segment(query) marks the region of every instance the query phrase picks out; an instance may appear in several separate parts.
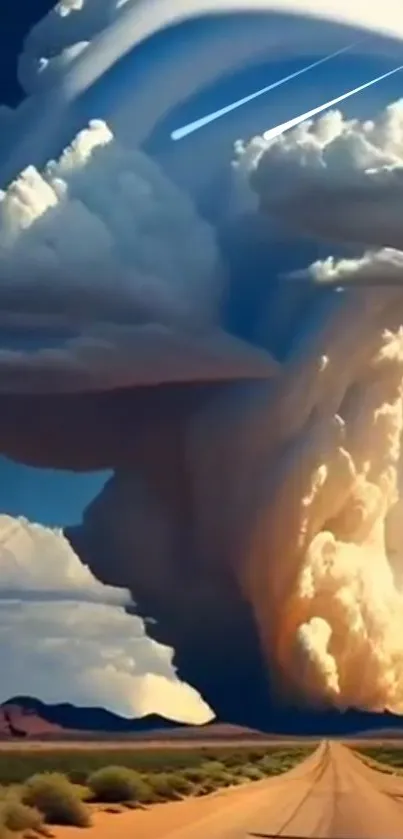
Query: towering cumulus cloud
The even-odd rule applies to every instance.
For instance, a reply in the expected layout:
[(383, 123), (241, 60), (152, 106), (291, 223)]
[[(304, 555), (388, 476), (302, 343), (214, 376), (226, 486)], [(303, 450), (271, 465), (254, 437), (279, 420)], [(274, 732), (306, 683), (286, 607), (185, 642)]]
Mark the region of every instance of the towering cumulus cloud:
[[(307, 281), (309, 274), (318, 284), (330, 284), (339, 288), (319, 329), (298, 345), (285, 366), (282, 387), (267, 411), (267, 426), (276, 429), (280, 413), (282, 431), (269, 434), (274, 474), (269, 503), (263, 509), (251, 540), (244, 584), (253, 602), (263, 644), (269, 659), (273, 659), (284, 689), (306, 701), (403, 712), (403, 616), (401, 502), (403, 405), (402, 252), (391, 248), (371, 249), (358, 258), (319, 262), (290, 279), (295, 283)], [(239, 146), (239, 167), (248, 169), (264, 213), (279, 212), (312, 235), (371, 245), (403, 246), (397, 211), (403, 200), (403, 100), (390, 106), (375, 122), (346, 121), (340, 112), (329, 113), (314, 124), (304, 124), (295, 131), (272, 141), (254, 139), (247, 147)]]
[[(234, 218), (239, 236), (219, 236), (190, 199), (139, 146), (169, 108), (252, 56), (269, 30), (250, 25), (219, 49), (220, 39), (178, 46), (170, 75), (160, 62), (146, 62), (122, 99), (109, 116), (94, 114), (96, 85), (113, 63), (163, 24), (211, 10), (211, 6), (64, 0), (28, 37), (19, 73), (31, 95), (15, 114), (5, 113), (4, 191), (0, 195), (0, 451), (24, 463), (55, 468), (113, 470), (111, 478), (77, 524), (63, 534), (35, 533), (27, 522), (16, 526), (25, 546), (27, 532), (42, 544), (57, 543), (54, 562), (70, 562), (80, 584), (63, 608), (71, 627), (78, 615), (94, 681), (83, 685), (71, 662), (65, 666), (78, 680), (78, 696), (87, 696), (95, 683), (112, 708), (121, 694), (126, 713), (181, 699), (184, 716), (207, 720), (211, 708), (225, 719), (271, 726), (270, 700), (296, 706), (403, 711), (402, 435), (403, 427), (403, 237), (400, 219), (403, 194), (403, 101), (392, 104), (372, 121), (347, 120), (335, 111), (277, 138), (259, 137), (237, 145), (233, 171), (237, 201), (247, 188), (249, 218)], [(108, 621), (117, 638), (117, 680), (105, 681), (103, 663), (90, 643), (94, 629), (106, 639)], [(279, 256), (271, 251), (280, 225), (291, 254), (307, 238), (298, 270), (278, 277)], [(140, 632), (151, 665), (138, 674), (124, 638)], [(26, 634), (47, 629), (33, 602), (38, 583), (30, 570), (34, 592), (21, 625)], [(249, 250), (247, 271), (235, 270), (240, 245), (247, 238), (262, 245), (258, 260)], [(21, 589), (17, 564), (9, 554), (3, 559), (4, 587)], [(248, 335), (230, 321), (236, 308), (249, 318)], [(126, 614), (120, 597), (129, 589), (139, 617)], [(313, 3), (290, 2), (283, 9), (313, 13)], [(153, 617), (152, 641), (141, 633), (143, 617)], [(326, 257), (310, 264), (313, 242)], [(45, 561), (29, 551), (30, 568)], [(357, 15), (345, 12), (343, 22), (359, 23)], [(256, 0), (255, 10), (273, 6)], [(58, 618), (52, 605), (48, 621)]]
[(1, 703), (14, 696), (33, 695), (52, 703), (70, 701), (83, 706), (101, 705), (126, 717), (140, 716), (153, 712), (192, 723), (203, 723), (211, 717), (211, 711), (194, 689), (179, 680), (172, 664), (172, 650), (147, 637), (143, 622), (136, 616), (127, 613), (124, 607), (133, 607), (129, 591), (102, 585), (80, 561), (61, 532), (40, 526), (23, 519), (0, 515), (0, 658), (3, 677), (0, 692)]
[[(153, 161), (138, 150), (121, 145), (104, 122), (93, 120), (87, 129), (82, 130), (57, 161), (50, 161), (41, 173), (30, 165), (0, 195), (0, 275), (1, 325), (9, 328), (18, 324), (36, 328), (39, 337), (35, 352), (0, 345), (0, 389), (30, 391), (46, 387), (64, 392), (170, 381), (225, 379), (242, 375), (271, 376), (277, 367), (266, 353), (247, 346), (218, 327), (219, 300), (226, 282), (212, 228), (199, 217), (190, 199), (168, 180)], [(57, 340), (47, 347), (47, 335), (56, 331)]]

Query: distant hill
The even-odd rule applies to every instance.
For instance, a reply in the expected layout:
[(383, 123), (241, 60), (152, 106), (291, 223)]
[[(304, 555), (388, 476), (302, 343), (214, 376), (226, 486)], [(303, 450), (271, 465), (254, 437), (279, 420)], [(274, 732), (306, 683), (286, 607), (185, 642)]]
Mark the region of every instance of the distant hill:
[(143, 739), (161, 739), (232, 740), (236, 739), (249, 740), (260, 739), (265, 736), (260, 732), (232, 725), (228, 725), (214, 721), (200, 726), (194, 726), (167, 719), (156, 714), (152, 714), (136, 719), (127, 719), (101, 708), (83, 708), (66, 703), (49, 705), (31, 697), (21, 696), (15, 697), (0, 705), (0, 738), (46, 738), (61, 739), (65, 737), (110, 736), (131, 736)]
[(355, 739), (398, 739), (403, 737), (403, 717), (387, 713), (379, 714), (354, 711), (339, 712), (309, 713), (296, 712), (272, 717), (272, 728), (267, 727), (265, 731), (227, 723), (217, 720), (198, 726), (178, 722), (153, 714), (139, 718), (127, 719), (99, 707), (79, 707), (66, 703), (50, 705), (28, 696), (17, 696), (0, 705), (0, 740), (25, 738), (46, 740), (79, 739), (134, 739), (144, 741), (167, 741), (224, 742), (262, 742), (270, 740), (288, 740), (303, 737), (316, 739), (325, 736)]

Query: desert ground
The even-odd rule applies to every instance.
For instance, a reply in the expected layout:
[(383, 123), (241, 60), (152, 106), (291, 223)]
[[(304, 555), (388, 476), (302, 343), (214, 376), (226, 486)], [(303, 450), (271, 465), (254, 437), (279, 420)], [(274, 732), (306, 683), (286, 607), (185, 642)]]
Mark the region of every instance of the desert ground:
[[(391, 738), (385, 731), (382, 737), (352, 738), (348, 741), (326, 740), (283, 740), (269, 737), (263, 742), (163, 742), (125, 741), (23, 742), (3, 743), (0, 752), (0, 783), (2, 789), (23, 790), (33, 777), (56, 771), (77, 794), (91, 790), (91, 777), (104, 767), (125, 767), (152, 784), (159, 780), (153, 790), (160, 792), (163, 780), (164, 802), (158, 798), (124, 802), (117, 798), (113, 804), (107, 798), (81, 797), (81, 805), (89, 814), (90, 825), (86, 826), (51, 824), (51, 832), (55, 839), (157, 839), (246, 839), (252, 837), (297, 837), (301, 839), (385, 839), (403, 839), (403, 739)], [(192, 778), (193, 787), (175, 795), (179, 788), (166, 791), (172, 779), (176, 782)], [(6, 839), (18, 839), (28, 834), (12, 832)], [(37, 835), (30, 831), (30, 839)]]
[[(154, 806), (148, 811), (138, 811), (112, 816), (106, 813), (96, 813), (92, 827), (85, 832), (88, 839), (124, 839), (130, 835), (139, 839), (245, 839), (249, 837), (315, 837), (334, 839), (381, 839), (386, 835), (391, 839), (403, 839), (403, 776), (382, 771), (382, 765), (361, 760), (350, 747), (333, 741), (322, 741), (310, 756), (283, 775), (215, 793), (205, 798)], [(56, 833), (57, 839), (78, 839), (77, 828), (60, 828)]]
[(140, 839), (210, 839), (210, 831), (224, 830), (235, 829), (239, 826), (240, 819), (255, 813), (259, 801), (265, 793), (263, 781), (246, 785), (242, 788), (233, 788), (219, 791), (203, 798), (197, 798), (163, 804), (157, 804), (148, 809), (114, 814), (99, 812), (94, 815), (93, 825), (84, 832), (78, 828), (70, 827), (58, 827), (55, 832), (56, 839), (126, 839), (133, 837)]
[[(158, 752), (170, 750), (218, 749), (236, 748), (251, 749), (272, 748), (293, 749), (305, 744), (315, 745), (319, 742), (318, 738), (284, 739), (280, 737), (269, 736), (258, 740), (254, 739), (237, 740), (228, 739), (209, 739), (196, 741), (192, 739), (186, 740), (165, 740), (131, 739), (127, 738), (117, 739), (96, 739), (90, 740), (70, 739), (56, 740), (58, 739), (40, 740), (30, 739), (0, 740), (0, 752), (43, 752), (60, 751), (69, 752), (80, 750), (91, 752), (95, 750), (106, 751), (114, 751), (119, 750), (136, 751), (150, 750)], [(400, 742), (403, 748), (403, 738)], [(367, 742), (372, 744), (373, 740)]]

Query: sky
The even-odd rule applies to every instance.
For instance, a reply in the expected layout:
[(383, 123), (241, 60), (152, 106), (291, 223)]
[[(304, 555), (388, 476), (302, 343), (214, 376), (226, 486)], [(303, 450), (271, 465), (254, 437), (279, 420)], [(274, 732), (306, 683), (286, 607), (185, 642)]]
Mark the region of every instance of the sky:
[[(296, 102), (301, 110), (336, 96), (342, 91), (350, 89), (363, 83), (376, 73), (387, 72), (391, 63), (383, 58), (361, 55), (362, 41), (368, 47), (367, 35), (355, 41), (343, 36), (337, 49), (343, 52), (308, 72), (290, 80), (285, 88), (278, 86), (261, 98), (257, 106), (262, 115), (256, 114), (256, 102), (245, 104), (240, 112), (223, 118), (223, 129), (231, 132), (231, 122), (240, 118), (246, 124), (264, 121), (265, 129), (270, 128), (270, 122), (284, 121), (294, 115)], [(65, 526), (79, 520), (86, 506), (104, 484), (108, 473), (76, 476), (69, 473), (34, 469), (2, 459), (0, 466), (2, 477), (0, 493), (0, 506), (4, 512), (14, 515), (24, 515), (43, 524)], [(165, 141), (172, 125), (178, 127), (226, 105), (259, 89), (262, 83), (268, 86), (276, 84), (278, 80), (296, 73), (309, 64), (309, 52), (307, 58), (298, 56), (289, 61), (279, 60), (239, 71), (201, 93), (179, 111), (175, 109), (163, 131)], [(32, 11), (28, 14), (8, 18), (6, 30), (2, 30), (2, 70), (0, 80), (1, 100), (4, 104), (15, 105), (22, 95), (17, 78), (17, 61), (23, 38), (35, 22)], [(401, 78), (397, 75), (356, 96), (353, 103), (346, 103), (345, 111), (364, 117), (398, 96), (401, 89)], [(1, 346), (8, 349), (23, 349), (29, 352), (42, 347), (59, 347), (61, 332), (38, 334), (34, 331), (3, 327), (0, 332)], [(43, 2), (36, 5), (36, 20), (40, 20), (52, 4)], [(322, 54), (312, 40), (314, 62), (323, 60), (328, 54)], [(180, 154), (186, 155), (187, 141), (184, 137)], [(220, 132), (220, 127), (215, 122), (209, 131)], [(139, 60), (129, 56), (128, 63)], [(198, 138), (203, 143), (203, 129)], [(182, 41), (184, 36), (178, 33), (177, 37)]]
[[(13, 465), (9, 459), (0, 458), (0, 511), (15, 516), (22, 515), (46, 525), (55, 526), (64, 526), (76, 522), (91, 499), (95, 496), (106, 480), (106, 473), (92, 475), (74, 476), (68, 473), (34, 469), (20, 464)], [(0, 36), (0, 102), (5, 105), (14, 106), (21, 100), (23, 93), (17, 77), (17, 60), (22, 48), (23, 40), (34, 24), (54, 6), (51, 0), (36, 0), (29, 8), (17, 9), (13, 7), (2, 25)], [(3, 347), (20, 349), (22, 345), (28, 350), (43, 346), (44, 340), (43, 334), (39, 339), (35, 332), (24, 330), (22, 335), (14, 329), (2, 328), (0, 332), (0, 340)], [(59, 335), (45, 338), (47, 346), (59, 345)]]
[(27, 466), (23, 464), (17, 464), (6, 458), (1, 458), (0, 463), (1, 484), (0, 489), (0, 512), (16, 517), (21, 515), (33, 521), (52, 527), (63, 527), (76, 524), (81, 518), (83, 511), (100, 491), (111, 473), (105, 472), (79, 475), (75, 473)]
[(55, 5), (49, 0), (36, 0), (28, 7), (10, 9), (10, 13), (3, 22), (1, 34), (1, 102), (12, 106), (21, 100), (22, 90), (17, 78), (17, 59), (22, 47), (23, 39), (34, 24)]
[[(0, 458), (0, 512), (15, 516), (21, 515), (45, 525), (62, 527), (74, 523), (79, 520), (84, 509), (103, 485), (107, 477), (107, 473), (79, 476), (51, 470), (39, 470), (19, 464), (14, 464), (8, 459)], [(17, 76), (17, 60), (22, 48), (23, 40), (34, 24), (38, 22), (54, 5), (52, 0), (37, 0), (28, 7), (19, 8), (13, 7), (2, 24), (0, 36), (0, 102), (5, 105), (14, 106), (20, 102), (23, 95)], [(14, 329), (2, 328), (0, 332), (1, 346), (11, 348), (20, 348), (35, 349), (39, 342), (42, 347), (45, 338), (25, 330), (22, 335)], [(59, 334), (46, 338), (46, 346), (59, 345)]]
[[(218, 711), (227, 720), (263, 725), (266, 667), (274, 681), (282, 671), (284, 694), (377, 711), (403, 711), (403, 662), (392, 652), (400, 632), (401, 596), (391, 577), (387, 547), (379, 543), (372, 565), (384, 581), (381, 609), (362, 560), (373, 546), (362, 537), (357, 551), (348, 527), (359, 509), (382, 530), (374, 497), (388, 522), (395, 515), (400, 397), (390, 400), (401, 359), (401, 337), (395, 321), (400, 300), (368, 295), (365, 306), (351, 293), (336, 301), (334, 287), (387, 277), (400, 284), (399, 175), (403, 160), (402, 73), (398, 72), (347, 99), (340, 111), (270, 141), (269, 130), (403, 64), (403, 43), (329, 22), (272, 14), (272, 28), (264, 30), (256, 17), (185, 22), (126, 51), (125, 13), (138, 36), (167, 12), (162, 2), (153, 22), (129, 4), (122, 14), (111, 0), (86, 4), (81, 10), (48, 17), (32, 31), (33, 18), (19, 13), (0, 34), (0, 101), (14, 108), (24, 97), (16, 69), (28, 95), (16, 113), (1, 112), (0, 172), (3, 179), (0, 219), (0, 398), (0, 443), (5, 454), (20, 453), (18, 464), (9, 456), (0, 458), (0, 641), (10, 633), (16, 645), (3, 680), (5, 693), (34, 693), (44, 700), (103, 705), (127, 716), (155, 711), (203, 722)], [(173, 143), (172, 131), (321, 60), (320, 64)], [(293, 628), (296, 644), (288, 646), (284, 607), (295, 596), (314, 611)], [(314, 536), (301, 557), (294, 591), (290, 591), (277, 557), (290, 565), (311, 526)], [(294, 475), (300, 475), (301, 521), (284, 507)], [(98, 471), (77, 474), (63, 467), (73, 449), (76, 460), (87, 455)], [(334, 601), (321, 571), (326, 550), (334, 552)], [(24, 465), (24, 452), (38, 463), (45, 448), (57, 470)], [(148, 636), (140, 614), (156, 614), (159, 640)], [(371, 390), (372, 375), (391, 365), (389, 385)], [(250, 699), (230, 687), (241, 679), (257, 686)], [(341, 518), (328, 545), (327, 520), (333, 521), (333, 502)], [(340, 326), (348, 324), (351, 345), (340, 346)], [(354, 648), (351, 627), (360, 625), (363, 640)], [(268, 621), (268, 601), (276, 617), (274, 641)], [(332, 632), (344, 639), (341, 651), (330, 646)], [(265, 521), (264, 550), (254, 521)], [(379, 415), (392, 424), (377, 438)], [(138, 616), (124, 611), (139, 595)], [(58, 663), (58, 679), (46, 680), (46, 672)], [(378, 333), (386, 344), (369, 354)], [(97, 496), (89, 522), (82, 514)], [(339, 569), (353, 569), (341, 586)], [(353, 678), (359, 666), (364, 675), (360, 687)], [(374, 426), (374, 445), (362, 432)], [(197, 634), (207, 623), (214, 638)], [(274, 475), (269, 505), (267, 475)], [(363, 605), (356, 592), (365, 590), (369, 598)], [(235, 642), (240, 660), (228, 653)], [(38, 22), (47, 9), (37, 4)], [(349, 488), (343, 508), (344, 476)], [(275, 46), (283, 32), (284, 50)]]

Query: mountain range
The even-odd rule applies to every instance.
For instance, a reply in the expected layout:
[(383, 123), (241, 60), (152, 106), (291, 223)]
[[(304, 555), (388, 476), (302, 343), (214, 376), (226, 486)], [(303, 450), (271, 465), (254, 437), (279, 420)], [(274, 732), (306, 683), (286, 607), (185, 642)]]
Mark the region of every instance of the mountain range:
[(349, 710), (344, 713), (307, 714), (303, 724), (299, 716), (297, 729), (290, 725), (290, 716), (284, 719), (284, 725), (279, 725), (278, 718), (271, 733), (226, 723), (216, 719), (205, 724), (197, 726), (179, 722), (154, 714), (132, 719), (123, 718), (101, 707), (78, 707), (68, 703), (48, 704), (29, 696), (17, 696), (0, 705), (0, 740), (19, 739), (61, 740), (66, 739), (82, 740), (91, 739), (136, 739), (150, 741), (182, 740), (248, 742), (306, 736), (311, 737), (331, 736), (346, 737), (357, 735), (375, 737), (400, 737), (403, 731), (403, 717), (387, 713), (379, 714)]
[(34, 698), (25, 696), (17, 696), (0, 705), (0, 739), (16, 738), (47, 739), (82, 738), (101, 737), (138, 737), (142, 739), (221, 739), (258, 739), (266, 736), (260, 732), (245, 728), (220, 723), (215, 720), (200, 726), (191, 725), (171, 720), (155, 714), (133, 719), (124, 718), (102, 708), (96, 707), (77, 707), (71, 704), (65, 703), (51, 705)]

